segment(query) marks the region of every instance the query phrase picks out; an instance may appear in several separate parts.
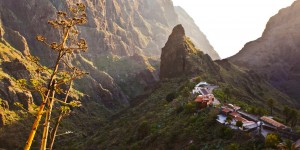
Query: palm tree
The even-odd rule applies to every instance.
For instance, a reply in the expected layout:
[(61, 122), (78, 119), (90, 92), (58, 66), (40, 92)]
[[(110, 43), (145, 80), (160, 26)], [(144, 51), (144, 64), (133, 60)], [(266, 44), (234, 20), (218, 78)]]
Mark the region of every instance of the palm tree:
[(291, 127), (295, 127), (297, 125), (298, 119), (298, 112), (296, 110), (292, 109), (290, 113), (290, 115)]
[(239, 129), (243, 127), (243, 122), (241, 121), (237, 121), (236, 124), (237, 127), (239, 127)]
[(273, 113), (273, 109), (275, 102), (272, 98), (270, 98), (267, 103), (268, 103), (268, 105), (270, 108), (270, 114), (272, 117)]

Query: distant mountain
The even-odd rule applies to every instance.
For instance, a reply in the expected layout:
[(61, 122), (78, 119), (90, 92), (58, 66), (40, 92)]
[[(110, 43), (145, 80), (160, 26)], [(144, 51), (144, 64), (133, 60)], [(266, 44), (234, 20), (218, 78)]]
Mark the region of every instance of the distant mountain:
[(254, 41), (247, 43), (241, 51), (238, 54), (228, 59), (232, 62), (238, 65), (254, 70), (260, 74), (265, 76), (273, 85), (282, 90), (294, 98), (299, 99), (300, 95), (299, 91), (300, 89), (300, 32), (300, 0), (294, 2), (291, 6), (283, 9), (279, 11), (276, 15), (271, 18), (267, 24), (266, 28), (264, 32), (260, 38)]
[[(144, 93), (146, 88), (158, 79), (157, 74), (158, 70), (154, 70), (161, 53), (160, 49), (163, 47), (173, 27), (181, 22), (186, 27), (187, 33), (192, 39), (200, 50), (211, 55), (213, 59), (220, 59), (206, 38), (186, 12), (180, 8), (174, 8), (173, 4), (171, 0), (153, 0), (149, 1), (139, 0), (133, 0), (129, 1), (123, 0), (103, 0), (93, 1), (83, 0), (87, 7), (88, 24), (80, 28), (80, 36), (87, 39), (89, 49), (87, 53), (78, 54), (77, 60), (81, 63), (81, 67), (89, 72), (93, 72), (89, 77), (89, 83), (94, 82), (94, 87), (100, 84), (104, 91), (109, 92), (110, 98), (105, 100), (110, 106), (115, 104), (109, 104), (112, 99), (118, 99), (122, 102), (129, 100), (124, 95), (120, 88), (131, 98)], [(47, 51), (44, 50), (46, 47), (35, 40), (36, 34), (44, 34), (50, 42), (58, 37), (58, 33), (46, 24), (48, 20), (55, 17), (55, 13), (59, 10), (65, 11), (71, 6), (76, 4), (72, 1), (48, 0), (30, 0), (26, 1), (12, 0), (7, 1), (0, 1), (0, 19), (7, 31), (6, 38), (16, 49), (23, 50), (21, 43), (15, 43), (12, 34), (7, 33), (10, 31), (15, 31), (27, 41), (28, 45), (26, 50), (32, 54), (39, 57), (44, 64), (49, 64), (55, 56)], [(87, 93), (93, 99), (97, 99), (104, 93), (98, 92), (93, 92), (89, 89), (81, 88), (83, 93)], [(133, 57), (141, 56), (144, 59), (130, 59)], [(153, 74), (149, 76), (141, 75), (146, 72)], [(134, 82), (134, 86), (129, 86), (128, 82)], [(114, 81), (112, 82), (103, 82), (110, 80)], [(116, 95), (123, 95), (117, 98)], [(76, 86), (81, 86), (79, 82)], [(121, 68), (129, 68), (126, 70)], [(105, 78), (109, 80), (101, 80)], [(149, 57), (154, 58), (149, 60)]]

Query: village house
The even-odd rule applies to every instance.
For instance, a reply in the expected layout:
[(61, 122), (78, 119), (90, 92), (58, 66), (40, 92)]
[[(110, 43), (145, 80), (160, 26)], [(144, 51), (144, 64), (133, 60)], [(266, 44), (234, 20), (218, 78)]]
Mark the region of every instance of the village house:
[(220, 108), (222, 109), (221, 112), (222, 114), (227, 116), (228, 115), (232, 112), (233, 112), (233, 109), (232, 109), (225, 107)]
[(209, 93), (208, 90), (207, 86), (210, 85), (206, 82), (201, 82), (197, 84), (193, 90), (192, 94), (199, 94), (194, 101), (197, 105), (197, 109), (202, 109), (207, 107), (213, 103), (215, 98), (214, 99), (214, 95)]
[(205, 108), (207, 107), (213, 103), (214, 99), (214, 98), (213, 94), (208, 94), (206, 95), (198, 95), (194, 101), (195, 102), (196, 102), (198, 110), (199, 109)]
[[(285, 130), (290, 128), (284, 125), (285, 124), (280, 123), (277, 121), (269, 117), (265, 116), (261, 117), (260, 120), (264, 123), (268, 125), (270, 125), (274, 127), (273, 129), (280, 130)], [(272, 127), (264, 125), (264, 127), (272, 128)]]
[(227, 104), (227, 106), (231, 108), (235, 111), (237, 111), (241, 109), (241, 107), (236, 105), (231, 104)]
[[(243, 123), (242, 129), (245, 131), (250, 131), (255, 130), (258, 126), (256, 122), (247, 120), (248, 119), (243, 118), (241, 114), (234, 109), (232, 108), (234, 107), (228, 107), (228, 105), (224, 106), (222, 106), (221, 109), (221, 115), (218, 116), (222, 118), (223, 118), (224, 121), (224, 118), (226, 118), (226, 116), (230, 116), (232, 119), (231, 125), (237, 126), (236, 125), (236, 123), (239, 122), (239, 121)], [(221, 120), (220, 120), (217, 120), (221, 123), (225, 122)], [(236, 107), (238, 107), (237, 105)]]
[(229, 112), (229, 116), (231, 116), (233, 118), (241, 117), (241, 115), (239, 113), (235, 112), (231, 112), (230, 114)]
[(210, 85), (206, 82), (201, 82), (197, 84), (194, 88), (192, 92), (194, 94), (198, 94), (207, 95), (208, 94), (207, 90), (208, 90), (207, 86)]

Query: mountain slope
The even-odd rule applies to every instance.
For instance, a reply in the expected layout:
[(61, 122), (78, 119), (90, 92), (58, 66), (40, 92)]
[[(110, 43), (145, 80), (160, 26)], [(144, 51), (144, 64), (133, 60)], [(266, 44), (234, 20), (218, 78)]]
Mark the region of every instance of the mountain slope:
[[(86, 138), (81, 142), (76, 143), (73, 148), (82, 149), (90, 148), (93, 149), (220, 149), (225, 148), (232, 143), (238, 143), (241, 149), (246, 149), (250, 147), (263, 148), (263, 139), (255, 134), (246, 133), (232, 130), (220, 124), (215, 119), (220, 110), (213, 108), (209, 108), (198, 111), (195, 111), (195, 105), (193, 101), (196, 97), (190, 93), (196, 84), (201, 81), (205, 81), (220, 86), (215, 92), (215, 96), (223, 103), (229, 102), (240, 105), (245, 110), (260, 109), (264, 115), (269, 113), (264, 109), (267, 107), (267, 99), (272, 98), (279, 104), (275, 106), (276, 114), (273, 116), (282, 117), (280, 114), (283, 105), (293, 106), (294, 102), (287, 96), (271, 86), (268, 82), (261, 78), (255, 73), (248, 70), (242, 70), (238, 67), (225, 60), (221, 60), (214, 62), (208, 55), (198, 51), (190, 51), (196, 47), (191, 43), (188, 46), (184, 29), (180, 24), (174, 28), (162, 52), (161, 66), (166, 65), (165, 67), (161, 67), (161, 71), (166, 74), (161, 75), (162, 79), (158, 84), (158, 88), (137, 104), (115, 115), (108, 121), (108, 125), (98, 128), (94, 135)], [(176, 70), (172, 73), (180, 75), (168, 74), (168, 72), (178, 65), (180, 66), (184, 63), (173, 58), (185, 58), (185, 62), (193, 68), (199, 68), (195, 71), (193, 70)], [(224, 89), (229, 88), (231, 92), (231, 98), (224, 98)], [(176, 95), (173, 100), (165, 100), (171, 94)], [(191, 72), (185, 74), (183, 71)]]
[(279, 13), (272, 17), (267, 24), (266, 28), (262, 36), (258, 39), (254, 41), (247, 43), (241, 51), (237, 54), (229, 59), (229, 60), (238, 65), (246, 67), (254, 70), (260, 74), (265, 76), (273, 85), (282, 90), (294, 98), (299, 99), (300, 95), (299, 91), (300, 89), (300, 70), (299, 66), (300, 48), (300, 32), (298, 29), (300, 26), (300, 1), (298, 0), (293, 3), (290, 7), (280, 10)]
[[(219, 58), (208, 42), (203, 34), (197, 27), (192, 19), (182, 20), (188, 14), (176, 11), (171, 0), (155, 0), (147, 1), (135, 0), (131, 1), (121, 0), (106, 0), (92, 1), (83, 0), (87, 7), (88, 24), (80, 28), (80, 37), (87, 39), (89, 49), (87, 53), (78, 54), (78, 60), (87, 72), (94, 72), (88, 77), (86, 82), (93, 84), (92, 88), (101, 90), (93, 91), (89, 89), (80, 88), (82, 92), (86, 92), (93, 99), (99, 99), (99, 95), (111, 95), (102, 100), (109, 107), (117, 107), (116, 104), (128, 101), (127, 95), (132, 98), (147, 92), (148, 86), (151, 86), (153, 82), (157, 82), (157, 71), (154, 66), (149, 67), (148, 62), (158, 63), (151, 60), (158, 60), (160, 54), (160, 50), (166, 41), (168, 36), (175, 25), (181, 22), (194, 28), (188, 28), (188, 32), (199, 45), (207, 45), (204, 47), (200, 47), (203, 52), (214, 55), (213, 58), (217, 59)], [(76, 4), (72, 1), (46, 0), (31, 0), (25, 1), (12, 0), (8, 1), (0, 1), (0, 12), (3, 25), (8, 30), (16, 31), (26, 39), (31, 54), (39, 57), (44, 64), (50, 64), (55, 56), (47, 51), (42, 50), (47, 48), (35, 40), (36, 34), (42, 34), (46, 36), (49, 41), (53, 41), (57, 38), (59, 33), (52, 29), (46, 23), (49, 19), (54, 18), (57, 10), (61, 10), (65, 11), (71, 6)], [(100, 75), (104, 79), (112, 79), (114, 82), (104, 82), (96, 75)], [(14, 39), (10, 35), (12, 34), (7, 34), (7, 40), (13, 44)], [(23, 50), (22, 46), (17, 43), (13, 45), (15, 48)], [(128, 82), (132, 82), (131, 78), (137, 78), (133, 81), (135, 86), (129, 86)], [(132, 69), (125, 71), (119, 71), (118, 69), (131, 67)], [(138, 55), (144, 59), (130, 59)], [(150, 73), (150, 76), (142, 75), (146, 72)], [(125, 63), (120, 65), (120, 61)], [(101, 88), (97, 87), (100, 83)]]

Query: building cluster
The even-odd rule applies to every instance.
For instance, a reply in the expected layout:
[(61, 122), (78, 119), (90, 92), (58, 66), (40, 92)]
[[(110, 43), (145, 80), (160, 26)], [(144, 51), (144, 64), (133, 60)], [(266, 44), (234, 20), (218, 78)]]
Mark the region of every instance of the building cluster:
[(291, 129), (287, 126), (281, 123), (280, 123), (277, 121), (271, 118), (271, 117), (264, 116), (259, 119), (263, 122), (264, 122), (263, 126), (266, 128), (270, 129), (271, 130), (289, 130)]
[[(237, 122), (242, 122), (242, 126), (241, 129), (245, 131), (253, 131), (257, 129), (258, 127), (263, 130), (267, 132), (280, 131), (290, 131), (289, 127), (275, 120), (271, 117), (266, 116), (260, 117), (245, 112), (241, 110), (241, 107), (231, 104), (225, 104), (220, 108), (221, 112), (219, 116), (218, 114), (218, 118), (217, 121), (223, 124), (225, 124), (235, 127), (233, 128), (238, 128), (237, 126)], [(230, 121), (228, 121), (228, 118), (230, 118)]]
[(197, 109), (202, 109), (207, 107), (213, 104), (213, 103), (215, 99), (213, 94), (210, 94), (209, 89), (209, 84), (206, 82), (202, 82), (198, 83), (195, 87), (192, 92), (195, 95), (197, 95), (196, 99), (194, 101), (196, 104)]
[(238, 126), (237, 123), (240, 122), (242, 123), (242, 125), (241, 129), (246, 131), (250, 131), (255, 129), (259, 126), (258, 125), (255, 121), (247, 119), (246, 118), (244, 114), (239, 113), (239, 111), (241, 108), (241, 107), (231, 104), (227, 104), (221, 107), (221, 115), (219, 115), (219, 119), (218, 121), (222, 123), (229, 123), (225, 121), (227, 118), (231, 118), (230, 123), (230, 125)]
[(211, 94), (213, 89), (217, 87), (218, 86), (213, 86), (209, 84), (206, 82), (199, 82), (194, 88), (192, 92), (192, 94), (196, 96), (196, 97), (194, 101), (198, 110), (201, 109), (205, 108), (209, 106), (220, 106), (220, 113), (218, 117), (217, 121), (230, 127), (234, 129), (239, 129), (248, 132), (255, 131), (256, 129), (260, 129), (265, 135), (264, 134), (265, 137), (267, 133), (276, 132), (281, 132), (285, 134), (286, 134), (290, 131), (289, 127), (275, 120), (271, 117), (265, 116), (261, 117), (255, 116), (257, 115), (250, 114), (241, 110), (241, 107), (233, 104), (225, 104), (221, 105), (221, 103), (215, 98), (213, 94)]

